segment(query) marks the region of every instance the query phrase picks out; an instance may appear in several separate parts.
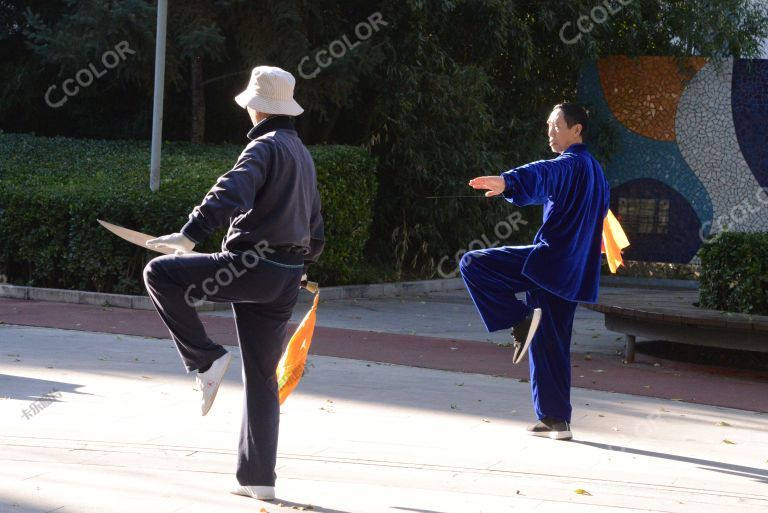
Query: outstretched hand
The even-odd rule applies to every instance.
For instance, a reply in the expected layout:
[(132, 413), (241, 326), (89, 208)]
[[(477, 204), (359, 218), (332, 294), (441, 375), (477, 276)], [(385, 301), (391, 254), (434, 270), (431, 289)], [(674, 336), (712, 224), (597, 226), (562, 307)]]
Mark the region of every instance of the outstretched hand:
[(485, 196), (490, 197), (498, 195), (503, 193), (506, 187), (504, 179), (500, 176), (480, 176), (482, 177), (477, 177), (469, 181), (469, 186), (477, 190), (486, 190)]

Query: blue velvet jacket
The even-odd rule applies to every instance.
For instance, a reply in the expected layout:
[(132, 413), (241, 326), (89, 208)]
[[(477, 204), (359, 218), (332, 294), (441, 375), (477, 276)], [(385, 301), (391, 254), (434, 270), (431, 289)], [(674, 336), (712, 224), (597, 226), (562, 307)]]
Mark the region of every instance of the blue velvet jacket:
[(584, 144), (573, 144), (555, 159), (533, 162), (502, 173), (506, 186), (503, 196), (509, 201), (519, 206), (543, 204), (543, 223), (534, 238), (534, 248), (523, 266), (523, 274), (541, 287), (567, 300), (591, 303), (597, 302), (601, 261), (601, 246), (603, 222), (609, 208), (610, 188), (600, 165), (589, 152)]

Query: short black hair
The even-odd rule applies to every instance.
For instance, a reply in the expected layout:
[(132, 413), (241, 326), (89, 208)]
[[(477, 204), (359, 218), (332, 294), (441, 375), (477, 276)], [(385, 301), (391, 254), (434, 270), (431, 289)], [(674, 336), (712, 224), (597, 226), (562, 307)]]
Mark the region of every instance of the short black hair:
[(588, 131), (589, 119), (589, 111), (582, 106), (574, 103), (563, 102), (554, 106), (553, 110), (559, 109), (563, 111), (563, 115), (568, 128), (572, 128), (574, 124), (581, 124), (582, 126), (581, 137), (585, 138)]

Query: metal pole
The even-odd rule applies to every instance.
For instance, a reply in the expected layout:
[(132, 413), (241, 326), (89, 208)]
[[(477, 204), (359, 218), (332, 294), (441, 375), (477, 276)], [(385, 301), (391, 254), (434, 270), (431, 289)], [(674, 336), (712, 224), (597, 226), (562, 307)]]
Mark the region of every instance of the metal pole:
[(167, 11), (167, 0), (158, 0), (156, 38), (155, 73), (154, 86), (153, 117), (150, 172), (150, 189), (154, 192), (159, 191), (160, 179), (160, 164), (162, 131), (165, 63), (166, 37)]

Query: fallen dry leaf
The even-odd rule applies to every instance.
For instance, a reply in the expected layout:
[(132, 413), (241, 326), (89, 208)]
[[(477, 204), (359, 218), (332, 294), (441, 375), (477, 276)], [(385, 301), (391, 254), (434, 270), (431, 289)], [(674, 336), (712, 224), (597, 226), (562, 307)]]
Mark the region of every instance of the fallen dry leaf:
[(723, 439), (723, 443), (731, 445), (735, 445), (735, 442), (732, 441), (728, 439)]
[(723, 421), (721, 421), (716, 424), (719, 426), (728, 427), (732, 426), (728, 423)]
[(576, 495), (577, 494), (591, 496), (592, 494), (585, 490), (580, 488), (579, 488), (575, 490)]

